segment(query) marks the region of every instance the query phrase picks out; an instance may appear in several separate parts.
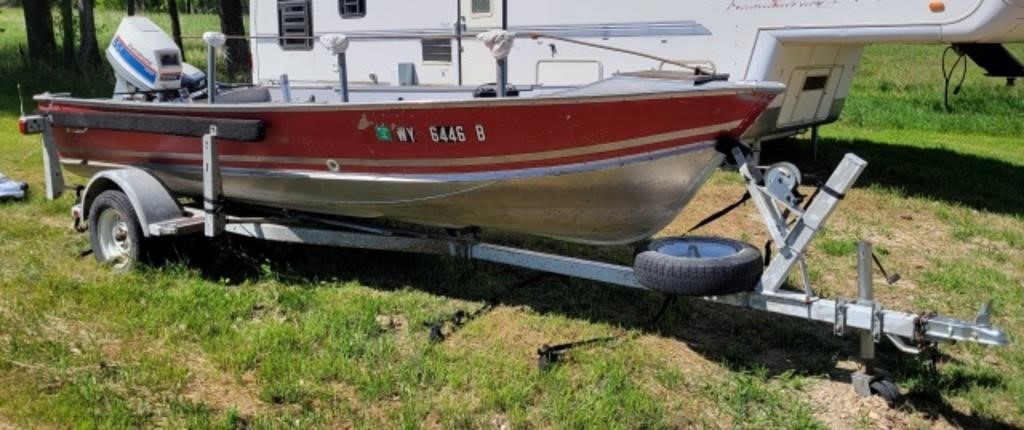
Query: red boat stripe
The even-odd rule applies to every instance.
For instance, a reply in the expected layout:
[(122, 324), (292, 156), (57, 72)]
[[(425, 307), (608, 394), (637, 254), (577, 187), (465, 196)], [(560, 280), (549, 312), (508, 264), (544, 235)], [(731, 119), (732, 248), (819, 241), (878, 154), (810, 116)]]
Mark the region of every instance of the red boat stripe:
[[(681, 130), (672, 132), (595, 145), (549, 151), (512, 155), (441, 159), (384, 159), (380, 160), (362, 159), (334, 159), (339, 165), (346, 166), (377, 167), (441, 167), (474, 166), (533, 162), (591, 155), (628, 149), (701, 136), (708, 136), (734, 129), (740, 125), (741, 121)], [(153, 157), (170, 160), (202, 160), (201, 154), (134, 151), (80, 148), (61, 148), (61, 152), (69, 155), (89, 158), (106, 156), (136, 158), (149, 158)], [(234, 155), (221, 155), (221, 161), (231, 163), (277, 163), (325, 166), (326, 158)]]

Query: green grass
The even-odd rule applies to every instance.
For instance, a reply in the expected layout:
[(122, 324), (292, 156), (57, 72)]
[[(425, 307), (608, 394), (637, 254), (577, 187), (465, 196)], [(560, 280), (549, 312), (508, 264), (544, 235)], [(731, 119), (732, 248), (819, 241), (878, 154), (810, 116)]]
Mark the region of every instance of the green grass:
[[(88, 244), (69, 224), (70, 195), (51, 203), (35, 191), (28, 202), (0, 205), (0, 427), (116, 428), (161, 426), (176, 428), (473, 428), (510, 426), (514, 428), (819, 428), (845, 404), (860, 405), (845, 389), (835, 392), (848, 403), (813, 394), (845, 377), (836, 364), (857, 352), (855, 339), (833, 337), (828, 327), (684, 300), (654, 329), (644, 326), (661, 297), (587, 282), (548, 279), (510, 290), (527, 272), (482, 264), (468, 265), (442, 258), (277, 245), (237, 240), (216, 245), (190, 244), (186, 259), (120, 276), (77, 254)], [(793, 159), (813, 173), (825, 173), (847, 152), (857, 152), (872, 164), (809, 256), (815, 283), (826, 295), (852, 297), (856, 241), (873, 240), (889, 268), (904, 275), (900, 286), (879, 288), (878, 297), (891, 307), (972, 317), (974, 307), (990, 297), (996, 299), (996, 323), (1015, 336), (1024, 330), (1024, 227), (1022, 91), (981, 77), (976, 67), (952, 114), (942, 112), (937, 47), (870, 47), (841, 123), (824, 129), (819, 159), (812, 159), (806, 138), (769, 148), (768, 159)], [(881, 361), (909, 391), (909, 404), (894, 415), (898, 427), (929, 427), (933, 418), (965, 428), (1024, 425), (1024, 348), (1019, 343), (999, 350), (963, 345), (946, 347), (936, 375), (923, 363), (883, 347)], [(14, 134), (19, 103), (14, 84), (21, 82), (25, 96), (49, 89), (103, 97), (112, 83), (107, 69), (80, 71), (24, 66), (17, 52), (23, 37), (20, 11), (0, 8), (0, 171), (42, 189), (38, 141)], [(743, 193), (733, 174), (720, 172), (670, 231), (679, 231)], [(461, 309), (472, 312), (500, 293), (500, 304), (438, 344), (428, 342), (426, 325)], [(550, 372), (537, 370), (534, 351), (543, 344), (611, 336), (617, 340), (576, 351)], [(501, 242), (622, 262), (632, 255), (627, 247), (596, 250), (501, 234)], [(766, 240), (748, 206), (700, 233), (728, 235), (760, 244)], [(216, 27), (215, 17), (198, 16), (185, 18), (186, 35)], [(870, 427), (869, 410), (857, 405), (844, 426)], [(108, 38), (117, 21), (114, 14), (100, 14), (100, 32)], [(188, 56), (201, 64), (201, 46), (190, 42)]]

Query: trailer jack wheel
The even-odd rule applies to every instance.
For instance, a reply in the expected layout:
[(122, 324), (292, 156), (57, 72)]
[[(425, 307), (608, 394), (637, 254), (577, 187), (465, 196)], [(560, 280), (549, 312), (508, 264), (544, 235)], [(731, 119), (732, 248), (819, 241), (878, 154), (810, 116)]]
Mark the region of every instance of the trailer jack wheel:
[(870, 384), (870, 389), (872, 394), (880, 397), (886, 401), (890, 407), (893, 407), (899, 405), (903, 399), (898, 388), (895, 383), (888, 379), (880, 379)]

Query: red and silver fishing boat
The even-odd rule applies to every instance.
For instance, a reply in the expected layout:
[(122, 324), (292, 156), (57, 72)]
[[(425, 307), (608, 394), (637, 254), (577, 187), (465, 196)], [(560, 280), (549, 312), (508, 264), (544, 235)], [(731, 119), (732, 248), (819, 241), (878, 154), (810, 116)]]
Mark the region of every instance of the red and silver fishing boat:
[[(202, 196), (202, 146), (198, 137), (217, 125), (225, 198), (232, 202), (347, 217), (380, 218), (444, 228), (477, 227), (531, 234), (588, 244), (622, 244), (647, 238), (672, 221), (723, 160), (714, 143), (723, 136), (740, 137), (784, 87), (775, 83), (731, 82), (685, 73), (651, 72), (619, 75), (587, 86), (549, 91), (522, 89), (519, 97), (472, 98), (472, 89), (459, 101), (448, 92), (437, 101), (364, 99), (345, 103), (276, 103), (265, 89), (242, 90), (248, 94), (266, 93), (244, 104), (225, 94), (216, 103), (158, 102), (118, 99), (84, 99), (50, 95), (37, 96), (40, 110), (54, 118), (53, 138), (65, 170), (87, 178), (104, 169), (132, 166), (148, 170), (177, 195)], [(109, 55), (138, 52), (127, 40)]]

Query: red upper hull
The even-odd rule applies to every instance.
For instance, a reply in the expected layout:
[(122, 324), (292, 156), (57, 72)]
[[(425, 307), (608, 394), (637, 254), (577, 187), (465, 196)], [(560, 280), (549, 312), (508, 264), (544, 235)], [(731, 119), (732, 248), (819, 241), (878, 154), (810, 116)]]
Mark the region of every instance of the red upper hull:
[[(42, 110), (66, 112), (115, 112), (262, 120), (265, 125), (265, 139), (259, 143), (221, 140), (222, 164), (226, 167), (399, 175), (472, 173), (541, 168), (634, 156), (710, 140), (723, 135), (740, 136), (774, 97), (776, 93), (750, 91), (740, 92), (699, 92), (662, 96), (629, 96), (582, 99), (546, 99), (464, 103), (325, 106), (291, 105), (255, 109), (243, 106), (165, 105), (89, 102), (59, 99), (39, 105)], [(197, 166), (201, 164), (201, 147), (197, 138), (150, 133), (103, 130), (71, 130), (58, 128), (53, 133), (62, 157), (125, 164), (164, 164)]]

